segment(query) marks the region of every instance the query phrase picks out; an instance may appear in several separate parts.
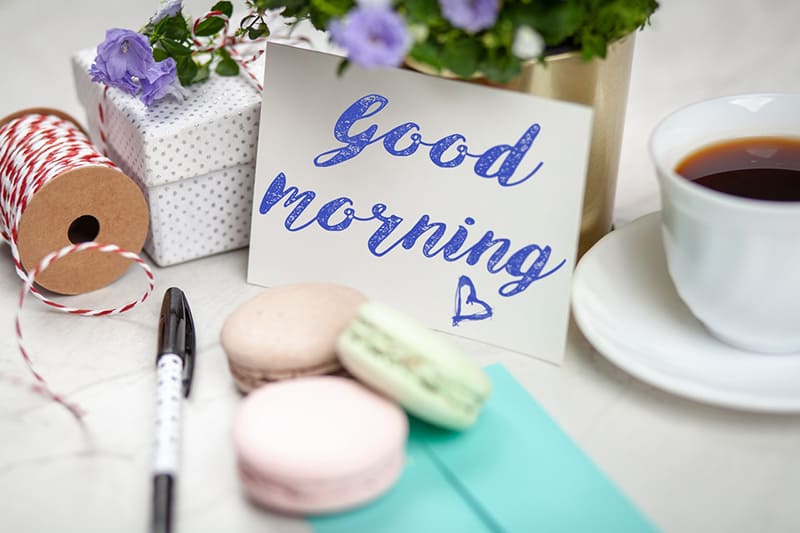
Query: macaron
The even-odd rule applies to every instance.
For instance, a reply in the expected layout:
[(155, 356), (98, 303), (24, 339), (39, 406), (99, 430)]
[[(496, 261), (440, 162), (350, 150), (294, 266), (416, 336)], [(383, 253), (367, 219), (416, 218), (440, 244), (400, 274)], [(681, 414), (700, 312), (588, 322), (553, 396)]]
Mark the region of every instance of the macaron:
[(310, 282), (269, 288), (251, 300), (238, 307), (225, 321), (221, 331), (221, 344), (227, 356), (229, 368), (238, 388), (246, 393), (268, 382), (303, 376), (331, 374), (343, 371), (335, 350), (337, 338), (353, 318), (359, 305), (367, 300), (358, 290), (338, 284)]
[(405, 445), (408, 433), (408, 421), (404, 412), (394, 403), (351, 379), (334, 376), (315, 376), (272, 383), (259, 388), (243, 400), (234, 419), (233, 434), (239, 472), (246, 494), (256, 503), (274, 510), (295, 514), (316, 514), (340, 511), (360, 505), (376, 498), (388, 490), (399, 478), (405, 462)]
[(472, 425), (476, 420), (484, 403), (491, 391), (491, 382), (479, 365), (464, 355), (457, 347), (440, 335), (408, 316), (390, 307), (374, 302), (369, 302), (360, 306), (354, 319), (338, 339), (337, 348), (341, 362), (353, 376), (396, 401), (412, 414), (426, 421), (447, 429), (462, 430)]

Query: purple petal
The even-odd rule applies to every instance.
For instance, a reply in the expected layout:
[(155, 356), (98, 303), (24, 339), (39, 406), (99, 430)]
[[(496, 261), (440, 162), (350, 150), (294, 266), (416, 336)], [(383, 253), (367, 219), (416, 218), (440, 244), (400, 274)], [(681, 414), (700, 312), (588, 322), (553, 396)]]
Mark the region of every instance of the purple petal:
[(443, 15), (453, 26), (464, 30), (470, 33), (474, 33), (492, 27), (496, 21), (499, 9), (499, 0), (439, 0), (439, 4)]
[(182, 11), (182, 0), (168, 0), (162, 2), (161, 6), (154, 16), (150, 20), (151, 24), (156, 24), (163, 19), (175, 16), (177, 14)]
[(404, 20), (396, 13), (387, 7), (375, 6), (363, 6), (352, 10), (343, 20), (332, 21), (329, 28), (333, 41), (348, 52), (348, 58), (355, 63), (364, 67), (387, 66), (396, 66), (401, 64), (410, 46), (411, 42)]
[(131, 94), (136, 94), (139, 88), (136, 82), (146, 76), (149, 68), (155, 63), (149, 41), (146, 36), (126, 29), (113, 28), (106, 31), (106, 39), (97, 46), (97, 55), (90, 71), (93, 81), (101, 81), (110, 86), (119, 88)]
[(175, 96), (180, 100), (182, 99), (183, 91), (177, 78), (176, 64), (173, 58), (166, 58), (165, 60), (153, 63), (146, 73), (141, 79), (142, 91), (141, 97), (144, 103), (149, 106), (155, 101), (160, 99), (170, 94)]

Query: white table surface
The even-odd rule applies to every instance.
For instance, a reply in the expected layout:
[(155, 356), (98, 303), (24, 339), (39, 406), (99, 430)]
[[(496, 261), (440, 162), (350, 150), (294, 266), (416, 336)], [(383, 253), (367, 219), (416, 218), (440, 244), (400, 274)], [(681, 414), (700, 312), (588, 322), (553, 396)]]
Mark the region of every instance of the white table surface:
[[(89, 410), (81, 428), (62, 408), (0, 381), (0, 529), (4, 532), (144, 532), (147, 528), (153, 411), (155, 330), (161, 293), (173, 284), (189, 293), (200, 333), (194, 395), (185, 405), (183, 458), (176, 529), (180, 532), (307, 532), (306, 523), (261, 511), (243, 499), (235, 471), (230, 432), (233, 414), (240, 399), (231, 382), (218, 336), (223, 319), (235, 306), (262, 290), (245, 283), (246, 249), (156, 271), (157, 289), (153, 297), (132, 313), (114, 318), (79, 318), (51, 312), (32, 298), (27, 301), (22, 325), (37, 364), (53, 385)], [(474, 343), (460, 342), (480, 363), (502, 362), (590, 456), (660, 528), (673, 532), (800, 532), (800, 417), (737, 412), (691, 402), (648, 386), (610, 364), (590, 346), (573, 323), (562, 367)], [(618, 189), (616, 219), (618, 226), (659, 207), (658, 192), (646, 149), (648, 135), (661, 117), (681, 105), (708, 97), (754, 91), (800, 91), (800, 4), (793, 0), (729, 1), (667, 0), (637, 42)], [(73, 88), (69, 53), (100, 42), (107, 27), (136, 27), (148, 18), (157, 2), (2, 0), (0, 7), (2, 70), (0, 116), (25, 107), (50, 106), (84, 117)], [(20, 281), (15, 275), (7, 245), (0, 247), (0, 372), (28, 377), (15, 345), (12, 324)], [(144, 286), (138, 272), (132, 271), (112, 287), (81, 298), (83, 302), (119, 303)], [(198, 15), (207, 2), (191, 1), (187, 11)]]

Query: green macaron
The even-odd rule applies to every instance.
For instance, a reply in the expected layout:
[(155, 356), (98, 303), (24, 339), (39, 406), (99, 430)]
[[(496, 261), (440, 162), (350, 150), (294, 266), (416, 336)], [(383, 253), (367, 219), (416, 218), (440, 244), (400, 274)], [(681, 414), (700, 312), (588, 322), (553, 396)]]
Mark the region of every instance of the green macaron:
[(460, 430), (471, 426), (476, 420), (484, 402), (491, 392), (490, 380), (478, 365), (445, 338), (397, 310), (375, 302), (369, 302), (359, 306), (355, 318), (338, 338), (337, 347), (340, 361), (353, 376), (396, 401), (412, 414), (430, 423), (449, 429)]

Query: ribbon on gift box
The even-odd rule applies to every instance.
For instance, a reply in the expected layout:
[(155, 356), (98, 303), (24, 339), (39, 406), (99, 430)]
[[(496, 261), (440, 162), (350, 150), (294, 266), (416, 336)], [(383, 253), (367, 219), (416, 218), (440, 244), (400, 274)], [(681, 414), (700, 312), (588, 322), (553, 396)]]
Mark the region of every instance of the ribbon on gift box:
[[(239, 49), (248, 49), (253, 46), (267, 41), (267, 36), (247, 41), (229, 33), (229, 17), (220, 10), (211, 10), (195, 20), (192, 26), (192, 38), (194, 43), (198, 48), (197, 53), (207, 53), (212, 54), (221, 49), (225, 50), (254, 84), (259, 92), (263, 92), (263, 85), (257, 74), (250, 69), (250, 65), (259, 59), (265, 52), (265, 46), (260, 46), (254, 53), (250, 51), (243, 53)], [(196, 34), (199, 24), (211, 18), (218, 18), (224, 21), (222, 32), (222, 38), (218, 44), (211, 42), (203, 43)], [(288, 34), (271, 35), (272, 40), (286, 44), (297, 44), (301, 42), (310, 45), (310, 40), (304, 36), (292, 36)], [(273, 22), (279, 19), (279, 15), (271, 14), (268, 22)]]
[[(192, 26), (192, 36), (193, 42), (198, 48), (197, 53), (207, 53), (212, 54), (221, 49), (225, 50), (254, 84), (259, 92), (263, 92), (263, 85), (257, 74), (250, 69), (250, 65), (259, 59), (265, 52), (265, 47), (261, 46), (253, 53), (249, 51), (242, 54), (241, 49), (246, 49), (267, 41), (267, 37), (261, 37), (247, 41), (234, 35), (229, 35), (229, 18), (224, 12), (217, 10), (211, 10), (195, 20)], [(222, 38), (218, 44), (211, 41), (203, 43), (196, 34), (197, 30), (201, 23), (212, 18), (217, 18), (223, 21)], [(293, 36), (286, 34), (271, 35), (273, 40), (286, 44), (296, 44), (302, 42), (310, 45), (310, 40), (304, 36)], [(279, 15), (273, 14), (269, 16), (268, 23), (280, 19)], [(246, 19), (257, 15), (250, 15)]]
[[(256, 75), (250, 69), (250, 65), (257, 60), (265, 51), (265, 47), (260, 47), (250, 58), (246, 58), (236, 48), (246, 44), (266, 43), (267, 38), (263, 37), (252, 40), (247, 43), (234, 35), (229, 35), (229, 17), (221, 11), (213, 9), (195, 20), (192, 26), (192, 38), (194, 43), (198, 48), (197, 53), (207, 53), (212, 54), (223, 48), (230, 56), (239, 65), (241, 69), (255, 85), (259, 92), (263, 91), (263, 85)], [(218, 18), (224, 21), (224, 25), (222, 31), (222, 38), (218, 44), (210, 42), (204, 44), (196, 34), (198, 26), (203, 22), (212, 18)]]

